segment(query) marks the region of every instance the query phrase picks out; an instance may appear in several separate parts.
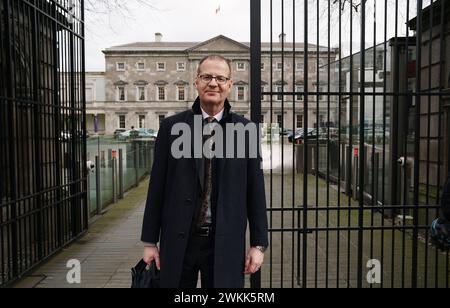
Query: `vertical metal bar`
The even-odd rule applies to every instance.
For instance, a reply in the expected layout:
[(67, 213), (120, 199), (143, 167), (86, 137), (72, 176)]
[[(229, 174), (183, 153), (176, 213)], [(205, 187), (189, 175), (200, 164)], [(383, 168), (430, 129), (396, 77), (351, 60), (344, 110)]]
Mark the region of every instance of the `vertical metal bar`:
[[(387, 0), (384, 0), (384, 32), (383, 55), (383, 72), (384, 76), (383, 81), (383, 137), (382, 162), (382, 190), (381, 194), (382, 212), (382, 216), (381, 225), (383, 229), (381, 235), (381, 264), (384, 269), (384, 253), (385, 223), (385, 209), (386, 205), (385, 194), (385, 182), (386, 174), (385, 176), (386, 154), (386, 140), (387, 118), (387, 107), (386, 109), (387, 98), (386, 94), (387, 88), (387, 34), (388, 21), (387, 8), (388, 4)], [(382, 270), (381, 277), (381, 283), (380, 287), (383, 288), (384, 286), (384, 273)]]
[(61, 207), (62, 197), (62, 183), (61, 179), (62, 171), (61, 161), (62, 157), (61, 152), (61, 130), (62, 132), (61, 123), (61, 101), (59, 93), (60, 73), (58, 70), (59, 65), (58, 52), (59, 52), (57, 42), (58, 33), (57, 14), (56, 2), (52, 2), (52, 11), (55, 16), (52, 24), (53, 40), (52, 49), (53, 47), (53, 93), (54, 115), (55, 127), (54, 125), (55, 149), (55, 173), (56, 195), (56, 199), (58, 203), (57, 210), (57, 227), (56, 225), (58, 236), (58, 247), (63, 246), (63, 215)]
[[(89, 175), (88, 171), (86, 167), (87, 155), (86, 125), (86, 95), (85, 86), (86, 82), (85, 77), (86, 66), (85, 59), (85, 13), (84, 0), (80, 0), (80, 7), (80, 32), (81, 38), (79, 39), (81, 43), (81, 52), (80, 56), (81, 62), (81, 69), (80, 74), (81, 76), (80, 89), (82, 97), (82, 129), (83, 133), (82, 152), (82, 157), (83, 177), (86, 177), (86, 181), (84, 183), (83, 192), (84, 190), (83, 198), (87, 201), (89, 197), (87, 193), (90, 188), (87, 182)], [(85, 207), (83, 208), (84, 214), (84, 221), (83, 230), (87, 230), (88, 226), (89, 214), (89, 207), (87, 202), (84, 202)]]
[(305, 132), (307, 132), (308, 122), (309, 124), (308, 111), (309, 111), (308, 104), (309, 100), (308, 93), (309, 95), (308, 74), (308, 54), (309, 50), (308, 45), (308, 1), (305, 1), (304, 4), (305, 8), (304, 17), (304, 64), (304, 78), (305, 82), (304, 84), (305, 88), (304, 107), (304, 137), (303, 160), (303, 222), (302, 226), (303, 244), (303, 254), (302, 283), (302, 287), (305, 288), (307, 287), (307, 271), (308, 267), (307, 260), (307, 255), (308, 215), (308, 168), (308, 144), (309, 146), (308, 138), (305, 137)]
[[(251, 58), (250, 64), (251, 82), (251, 119), (255, 124), (259, 124), (261, 121), (261, 100), (260, 102), (261, 94), (261, 4), (259, 0), (251, 0), (250, 5), (250, 24), (251, 44), (250, 48)], [(257, 273), (251, 276), (251, 288), (261, 288), (261, 271), (258, 271)], [(260, 130), (258, 128), (258, 149), (260, 143), (259, 134)]]
[[(441, 1), (441, 15), (440, 36), (439, 40), (440, 40), (439, 62), (440, 68), (439, 87), (438, 92), (439, 90), (439, 102), (438, 139), (438, 159), (437, 182), (437, 196), (436, 205), (440, 204), (441, 178), (441, 168), (442, 160), (441, 162), (442, 140), (442, 112), (443, 114), (442, 105), (442, 97), (441, 95), (444, 88), (445, 72), (444, 58), (445, 52), (444, 36), (445, 30), (445, 1)], [(438, 252), (439, 251), (435, 250), (435, 265), (436, 263), (435, 271), (437, 274), (438, 268)], [(446, 283), (446, 287), (448, 288), (449, 279), (447, 275), (445, 279)], [(435, 214), (437, 218), (439, 215), (439, 209), (437, 207)], [(438, 278), (436, 274), (435, 286), (438, 287)]]
[(79, 178), (78, 168), (76, 159), (77, 139), (76, 137), (78, 133), (76, 127), (76, 113), (75, 115), (76, 106), (75, 87), (76, 89), (75, 74), (75, 48), (74, 25), (69, 23), (68, 26), (69, 30), (69, 59), (70, 71), (69, 76), (70, 80), (69, 84), (70, 98), (70, 127), (71, 131), (70, 148), (71, 166), (69, 174), (70, 183), (70, 212), (72, 224), (71, 225), (71, 236), (74, 237), (79, 233), (79, 225), (77, 207), (78, 186), (76, 182)]
[[(397, 164), (398, 154), (398, 133), (399, 135), (398, 125), (399, 111), (398, 113), (399, 91), (399, 79), (400, 69), (399, 64), (400, 56), (399, 58), (398, 29), (398, 0), (395, 0), (395, 37), (394, 48), (395, 52), (394, 81), (394, 88), (393, 107), (391, 110), (391, 125), (392, 129), (391, 138), (391, 159), (390, 163), (391, 175), (391, 205), (399, 205), (398, 194), (398, 168)], [(395, 287), (395, 237), (396, 231), (394, 227), (395, 225), (395, 217), (397, 208), (394, 208), (392, 215), (392, 230), (391, 253), (391, 287)]]
[[(374, 1), (373, 26), (373, 65), (372, 74), (373, 91), (372, 100), (372, 116), (373, 120), (372, 125), (372, 142), (371, 157), (372, 165), (371, 194), (371, 203), (372, 207), (371, 216), (371, 226), (374, 226), (374, 217), (375, 207), (377, 204), (377, 199), (378, 197), (376, 193), (375, 183), (375, 179), (378, 174), (378, 169), (374, 167), (376, 167), (375, 155), (376, 151), (376, 137), (375, 133), (376, 121), (376, 102), (377, 98), (376, 93), (376, 79), (377, 59), (376, 61), (377, 45), (376, 39), (377, 31), (377, 22), (376, 5), (376, 1)], [(374, 233), (372, 229), (370, 232), (370, 259), (374, 259)], [(372, 289), (373, 284), (369, 285)]]
[(97, 211), (97, 215), (100, 215), (102, 211), (102, 201), (101, 194), (102, 196), (101, 189), (101, 171), (100, 160), (99, 156), (95, 156), (96, 179), (96, 195)]
[[(284, 114), (285, 98), (284, 77), (285, 71), (285, 47), (284, 16), (284, 0), (281, 0), (281, 59), (282, 63), (281, 78), (281, 90), (282, 97), (281, 104), (281, 115), (282, 119), (281, 124), (281, 132), (283, 133), (285, 126), (285, 118)], [(281, 194), (281, 228), (284, 229), (284, 141), (282, 133), (281, 135)], [(281, 233), (281, 266), (280, 273), (281, 289), (284, 285), (284, 230)]]
[[(432, 47), (434, 39), (433, 36), (433, 24), (434, 18), (433, 14), (434, 10), (434, 4), (433, 0), (431, 0), (429, 8), (430, 8), (429, 26), (428, 67), (428, 78), (427, 115), (427, 138), (426, 171), (426, 205), (430, 205), (430, 159), (431, 127), (431, 107), (432, 101), (431, 102), (432, 81), (432, 70), (433, 66), (432, 59)], [(428, 288), (428, 249), (425, 249), (425, 259), (424, 288)], [(428, 223), (429, 219), (429, 210), (427, 207), (426, 212), (425, 223)], [(428, 230), (425, 230), (425, 236), (426, 246), (428, 246)], [(438, 276), (438, 271), (435, 274), (436, 279)]]
[(350, 228), (352, 224), (351, 219), (352, 212), (351, 208), (352, 204), (351, 187), (355, 192), (357, 188), (356, 185), (351, 185), (352, 181), (352, 163), (353, 141), (353, 83), (354, 79), (353, 46), (353, 0), (349, 0), (350, 22), (350, 77), (350, 81), (349, 95), (350, 99), (349, 106), (349, 145), (347, 159), (348, 181), (348, 190), (349, 194), (348, 199), (348, 222), (347, 247), (348, 254), (347, 261), (347, 286), (350, 287), (351, 285), (351, 234)]
[[(272, 129), (273, 117), (273, 60), (273, 0), (270, 0), (270, 93), (271, 91), (270, 100), (270, 154), (270, 209), (273, 210), (273, 155), (272, 157), (273, 149), (273, 133)], [(270, 263), (270, 289), (273, 285), (272, 281), (273, 277), (273, 245), (270, 245), (270, 256), (271, 254)], [(273, 213), (271, 210), (270, 217), (270, 230), (273, 226)], [(270, 242), (273, 243), (273, 232), (270, 232)]]
[[(328, 18), (327, 22), (328, 38), (328, 44), (327, 67), (328, 65), (327, 74), (327, 137), (327, 154), (326, 152), (327, 160), (327, 165), (326, 180), (327, 184), (326, 193), (326, 204), (327, 208), (326, 223), (327, 228), (331, 227), (330, 226), (330, 209), (329, 211), (330, 203), (330, 90), (331, 92), (330, 84), (331, 80), (330, 75), (330, 70), (331, 38), (331, 5), (330, 0), (328, 0)], [(330, 287), (329, 286), (329, 243), (330, 241), (329, 236), (329, 232), (327, 229), (326, 236), (326, 288)], [(320, 68), (318, 72), (320, 76)], [(317, 131), (317, 135), (319, 135), (319, 131)]]
[(119, 168), (118, 172), (119, 180), (119, 199), (123, 199), (124, 197), (124, 187), (123, 168), (123, 150), (121, 149), (119, 149)]
[(116, 204), (117, 202), (117, 164), (117, 160), (118, 159), (114, 158), (112, 160), (112, 185), (113, 203)]
[(360, 132), (359, 130), (360, 143), (359, 180), (359, 202), (358, 225), (358, 275), (357, 282), (358, 288), (362, 288), (362, 259), (363, 255), (364, 215), (364, 192), (365, 158), (365, 86), (365, 9), (366, 1), (362, 0), (361, 3), (361, 42), (360, 75)]
[[(317, 230), (319, 226), (319, 187), (320, 165), (319, 161), (320, 157), (319, 132), (320, 115), (319, 94), (319, 87), (320, 83), (319, 72), (320, 39), (320, 25), (320, 1), (317, 1), (317, 9), (316, 13), (317, 15), (316, 30), (317, 32), (316, 61), (316, 125), (317, 135), (316, 133), (315, 162), (315, 204), (316, 208), (315, 213), (315, 226)], [(314, 265), (314, 284), (315, 288), (318, 288), (318, 282), (319, 262), (317, 261), (319, 258), (319, 231), (317, 231), (315, 233), (315, 259), (316, 261)], [(309, 125), (305, 125), (303, 132), (303, 140), (307, 139)], [(306, 65), (305, 70), (309, 69)]]
[(32, 34), (32, 56), (36, 63), (33, 67), (33, 98), (34, 106), (33, 110), (34, 120), (34, 128), (33, 126), (34, 134), (34, 156), (35, 160), (34, 164), (35, 182), (35, 188), (38, 193), (35, 198), (36, 206), (37, 210), (38, 230), (37, 236), (39, 245), (38, 250), (38, 259), (41, 260), (44, 255), (44, 245), (46, 233), (44, 229), (43, 230), (45, 215), (45, 211), (42, 204), (41, 195), (43, 182), (41, 165), (42, 161), (42, 144), (41, 117), (42, 117), (39, 100), (39, 93), (40, 87), (39, 78), (40, 74), (39, 65), (41, 57), (39, 50), (40, 50), (39, 40), (38, 39), (39, 29), (37, 13), (37, 8), (33, 6), (33, 11), (31, 15), (33, 33)]
[(422, 62), (422, 6), (422, 0), (417, 0), (417, 24), (416, 47), (417, 51), (416, 72), (417, 77), (416, 82), (416, 104), (415, 127), (415, 144), (414, 167), (414, 221), (412, 256), (412, 287), (417, 289), (418, 259), (418, 234), (419, 216), (418, 218), (419, 210), (419, 188), (420, 180), (419, 182), (420, 170), (420, 134), (421, 112), (421, 86), (422, 78), (421, 74)]
[[(296, 88), (296, 74), (295, 76), (296, 68), (296, 6), (294, 0), (293, 5), (293, 11), (292, 15), (293, 21), (293, 29), (292, 27), (293, 35), (293, 51), (292, 55), (293, 59), (293, 63), (292, 68), (293, 72), (292, 77), (293, 75), (292, 85), (294, 94), (292, 98), (293, 102), (292, 105), (292, 117), (293, 121), (292, 130), (293, 134), (292, 147), (292, 164), (293, 168), (292, 175), (292, 215), (292, 220), (291, 224), (293, 228), (295, 225), (295, 184), (296, 172), (294, 167), (296, 166), (295, 161), (295, 144), (294, 139), (296, 128), (296, 97), (295, 93), (297, 89)], [(295, 231), (291, 231), (291, 259), (292, 265), (294, 264), (295, 256), (295, 251), (294, 253), (295, 245)], [(295, 266), (291, 266), (291, 288), (294, 288), (294, 267)]]
[(140, 151), (139, 143), (136, 141), (133, 142), (134, 148), (134, 156), (135, 182), (135, 187), (138, 187), (139, 183), (139, 149)]
[[(341, 10), (342, 4), (342, 0), (339, 0), (339, 19), (338, 23), (339, 31), (339, 48), (338, 77), (338, 137), (338, 147), (339, 151), (338, 156), (338, 184), (337, 201), (338, 211), (337, 226), (340, 230), (341, 224), (341, 168), (342, 164), (341, 147), (341, 133), (342, 125), (341, 121), (342, 119), (341, 115), (342, 109), (341, 103), (342, 99), (342, 38), (342, 14)], [(336, 278), (336, 287), (339, 288), (340, 286), (340, 239), (340, 232), (338, 229), (337, 234), (337, 243)]]
[[(14, 141), (15, 113), (14, 105), (15, 92), (13, 80), (14, 80), (15, 76), (13, 68), (13, 52), (12, 48), (14, 31), (13, 33), (14, 26), (11, 22), (13, 12), (11, 8), (10, 1), (4, 0), (5, 22), (6, 41), (8, 44), (6, 51), (7, 67), (8, 77), (6, 80), (7, 87), (6, 92), (9, 99), (8, 104), (8, 114), (10, 115), (8, 118), (8, 138), (10, 167), (9, 171), (10, 181), (10, 201), (14, 201), (17, 200), (18, 193), (17, 195), (16, 150), (16, 146)], [(16, 211), (15, 204), (11, 204), (7, 206), (7, 216), (10, 220), (8, 231), (8, 245), (10, 257), (7, 262), (7, 267), (13, 269), (8, 272), (8, 278), (15, 277), (18, 273), (18, 268), (17, 261), (18, 257), (17, 250), (17, 225), (15, 221), (16, 215)]]

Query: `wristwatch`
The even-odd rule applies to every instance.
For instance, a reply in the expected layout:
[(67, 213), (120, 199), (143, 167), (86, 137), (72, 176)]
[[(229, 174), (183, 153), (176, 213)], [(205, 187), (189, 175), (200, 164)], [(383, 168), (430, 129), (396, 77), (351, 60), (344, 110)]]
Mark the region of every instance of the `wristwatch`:
[(254, 248), (258, 249), (259, 250), (263, 253), (265, 253), (267, 249), (267, 247), (265, 246), (255, 246)]

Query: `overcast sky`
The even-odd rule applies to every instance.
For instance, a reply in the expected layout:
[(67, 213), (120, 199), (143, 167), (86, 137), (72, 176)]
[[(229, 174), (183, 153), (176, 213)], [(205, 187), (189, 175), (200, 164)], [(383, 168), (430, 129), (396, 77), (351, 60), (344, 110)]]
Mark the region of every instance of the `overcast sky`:
[[(139, 5), (133, 0), (128, 0), (130, 11), (126, 15), (115, 13), (109, 15), (86, 12), (86, 71), (103, 71), (105, 65), (102, 50), (109, 47), (135, 42), (154, 41), (154, 33), (159, 32), (163, 34), (163, 41), (169, 42), (180, 41), (190, 41), (201, 42), (222, 34), (235, 40), (243, 42), (250, 42), (250, 0), (150, 0), (156, 10), (143, 5)], [(368, 0), (366, 15), (366, 47), (372, 46), (374, 42), (379, 43), (384, 42), (384, 12), (383, 1)], [(327, 46), (328, 38), (328, 31), (326, 7), (327, 0), (321, 0), (319, 17), (320, 35), (317, 35), (317, 0), (310, 0), (308, 20), (309, 20), (309, 43), (317, 43), (317, 37), (321, 39), (318, 44)], [(284, 31), (287, 35), (287, 41), (293, 42), (293, 5), (294, 1), (296, 6), (296, 42), (303, 42), (304, 28), (304, 0), (290, 0), (285, 0)], [(350, 40), (354, 42), (355, 49), (359, 46), (359, 14), (354, 15), (354, 31), (350, 39), (349, 18), (348, 14), (342, 17), (343, 49), (346, 54)], [(262, 41), (268, 42), (270, 38), (270, 12), (268, 0), (262, 0)], [(277, 42), (281, 29), (281, 1), (273, 1), (273, 40)], [(406, 18), (404, 1), (399, 1), (399, 5), (398, 36), (403, 35), (406, 31), (405, 26)], [(337, 14), (330, 16), (333, 24), (331, 28), (331, 47), (338, 47)], [(388, 39), (394, 35), (393, 8), (394, 0), (387, 0), (391, 3), (388, 9)], [(377, 39), (373, 40), (373, 16), (375, 2), (377, 5)], [(411, 7), (409, 16), (415, 16), (414, 8)]]
[[(115, 14), (110, 18), (103, 17), (102, 22), (97, 21), (86, 29), (86, 52), (87, 56), (86, 67), (87, 71), (104, 71), (104, 57), (101, 51), (109, 47), (133, 42), (154, 41), (154, 33), (159, 32), (163, 34), (163, 41), (204, 41), (218, 35), (222, 34), (238, 41), (250, 41), (250, 1), (242, 0), (226, 0), (222, 1), (216, 0), (156, 0), (152, 2), (158, 11), (141, 5), (130, 5), (131, 16), (125, 17)], [(87, 20), (93, 20), (92, 14), (88, 13)], [(220, 5), (220, 12), (216, 12)]]

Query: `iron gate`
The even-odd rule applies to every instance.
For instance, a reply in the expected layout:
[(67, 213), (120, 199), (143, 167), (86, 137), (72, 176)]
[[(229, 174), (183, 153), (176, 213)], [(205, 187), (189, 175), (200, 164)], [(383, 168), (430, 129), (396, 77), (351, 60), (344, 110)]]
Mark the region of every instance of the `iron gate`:
[(449, 31), (450, 8), (446, 1), (350, 0), (269, 0), (265, 1), (251, 0), (251, 71), (252, 121), (263, 123), (263, 157), (269, 166), (265, 168), (270, 234), (270, 246), (263, 270), (252, 278), (252, 286), (278, 287), (449, 287), (449, 256), (430, 245), (428, 230), (431, 221), (439, 215), (439, 200), (443, 184), (449, 172), (449, 90), (450, 86)]
[(79, 236), (87, 229), (85, 142), (84, 44), (83, 0), (0, 0), (0, 7), (0, 165), (0, 287), (10, 283)]

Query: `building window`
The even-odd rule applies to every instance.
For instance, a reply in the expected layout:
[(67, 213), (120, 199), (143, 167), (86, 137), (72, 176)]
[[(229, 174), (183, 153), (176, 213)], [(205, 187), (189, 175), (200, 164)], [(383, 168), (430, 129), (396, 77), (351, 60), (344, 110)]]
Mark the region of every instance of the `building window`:
[(281, 71), (283, 68), (283, 63), (282, 62), (278, 62), (276, 65), (276, 70), (277, 70)]
[(319, 71), (323, 73), (324, 72), (326, 71), (326, 67), (325, 66), (327, 63), (325, 59), (321, 58), (319, 58)]
[(283, 115), (277, 115), (277, 123), (278, 123), (280, 128), (282, 128), (283, 123), (284, 125), (283, 120)]
[(264, 71), (265, 69), (265, 63), (261, 63), (261, 71)]
[(261, 123), (265, 123), (265, 119), (264, 115), (261, 115)]
[(157, 89), (157, 99), (160, 101), (164, 101), (166, 100), (165, 87), (163, 86), (158, 86)]
[(119, 128), (122, 129), (126, 129), (126, 116), (124, 115), (119, 115)]
[(119, 86), (118, 89), (118, 101), (126, 101), (126, 94), (125, 87), (123, 86)]
[(304, 87), (302, 86), (296, 86), (296, 92), (297, 92), (296, 96), (296, 100), (301, 101), (303, 101), (304, 96), (303, 91), (304, 93)]
[(237, 62), (237, 71), (245, 71), (246, 69), (245, 62)]
[(165, 71), (166, 69), (166, 63), (164, 62), (158, 62), (157, 65), (157, 71)]
[(178, 101), (185, 101), (186, 97), (185, 92), (185, 87), (183, 86), (178, 86)]
[(91, 88), (86, 88), (86, 102), (89, 102), (90, 103), (94, 101), (93, 98), (93, 89)]
[[(262, 94), (261, 95), (261, 101), (264, 101), (265, 100), (265, 96)], [(261, 89), (261, 93), (263, 93), (265, 91), (265, 87), (262, 86)]]
[(245, 99), (245, 87), (243, 86), (238, 86), (237, 89), (237, 101), (244, 101)]
[(177, 71), (184, 71), (186, 70), (186, 66), (185, 62), (177, 62)]
[(146, 128), (146, 122), (145, 124), (146, 116), (144, 115), (139, 115), (139, 120), (138, 127), (141, 128)]
[(144, 86), (140, 86), (139, 88), (138, 86), (138, 100), (141, 101), (145, 101), (146, 99), (145, 87)]
[(125, 71), (125, 64), (124, 62), (120, 62), (116, 64), (116, 67), (117, 71)]
[(137, 64), (137, 70), (141, 71), (145, 70), (145, 63), (141, 62), (140, 62), (138, 63)]
[(299, 128), (303, 128), (303, 115), (297, 115), (296, 118), (296, 126), (299, 130)]
[(160, 115), (158, 116), (159, 122), (159, 126), (161, 126), (161, 122), (165, 119), (165, 115)]
[(318, 87), (317, 89), (319, 97), (318, 96), (318, 100), (322, 101), (324, 98), (323, 94), (322, 96), (323, 88), (324, 87)]
[(303, 72), (304, 70), (304, 63), (296, 63), (296, 71), (300, 71)]
[(279, 92), (280, 94), (277, 95), (277, 99), (278, 101), (282, 101), (283, 99), (283, 95), (281, 93), (282, 93), (284, 89), (285, 88), (281, 86), (277, 86), (277, 92)]

